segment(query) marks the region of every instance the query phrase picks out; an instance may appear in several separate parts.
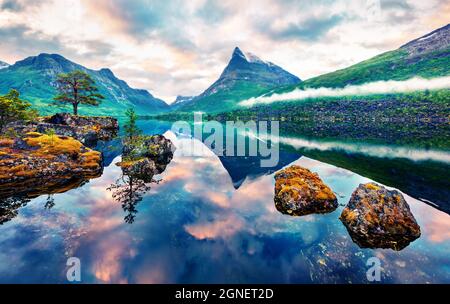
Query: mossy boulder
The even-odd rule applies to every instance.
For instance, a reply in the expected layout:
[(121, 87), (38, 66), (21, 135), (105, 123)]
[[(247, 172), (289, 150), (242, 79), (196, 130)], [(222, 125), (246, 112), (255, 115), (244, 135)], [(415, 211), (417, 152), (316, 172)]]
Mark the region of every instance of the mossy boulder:
[(398, 251), (408, 246), (411, 242), (420, 237), (421, 233), (420, 228), (410, 210), (409, 206), (401, 193), (395, 190), (389, 190), (382, 186), (374, 183), (360, 184), (352, 195), (350, 201), (341, 214), (340, 219), (346, 227), (354, 242), (362, 248), (390, 248)]
[(92, 150), (86, 147), (80, 142), (71, 137), (55, 135), (47, 135), (35, 132), (29, 132), (22, 138), (18, 138), (12, 139), (4, 138), (0, 140), (0, 197), (6, 197), (13, 190), (12, 194), (29, 193), (53, 193), (46, 190), (55, 189), (65, 188), (65, 185), (79, 185), (84, 180), (97, 177), (101, 174), (103, 169), (101, 153)]
[(124, 160), (116, 165), (121, 167), (125, 175), (133, 176), (143, 180), (146, 182), (151, 182), (154, 176), (164, 171), (173, 158), (175, 147), (170, 140), (161, 135), (155, 135), (137, 138), (131, 141), (127, 140), (124, 141), (122, 158)]
[(333, 192), (320, 178), (317, 173), (313, 173), (308, 169), (297, 166), (291, 166), (275, 174), (276, 185), (275, 186), (275, 205), (278, 211), (284, 214), (295, 216), (301, 216), (311, 214), (322, 214), (334, 211), (338, 206), (337, 198)]

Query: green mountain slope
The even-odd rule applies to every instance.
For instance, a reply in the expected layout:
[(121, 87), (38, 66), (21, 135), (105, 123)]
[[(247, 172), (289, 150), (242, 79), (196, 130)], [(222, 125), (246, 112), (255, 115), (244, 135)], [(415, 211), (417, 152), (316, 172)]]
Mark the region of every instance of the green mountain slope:
[(239, 48), (235, 48), (230, 61), (217, 81), (210, 86), (207, 90), (200, 95), (180, 105), (174, 107), (175, 110), (187, 112), (194, 111), (216, 112), (230, 110), (235, 107), (237, 102), (243, 99), (259, 95), (269, 89), (285, 85), (290, 85), (297, 84), (301, 82), (299, 78), (289, 73), (273, 63), (264, 61), (252, 54), (242, 52)]
[(395, 50), (384, 53), (344, 69), (339, 70), (306, 80), (300, 85), (282, 87), (273, 92), (277, 93), (290, 91), (296, 88), (339, 87), (343, 87), (347, 85), (357, 85), (365, 83), (377, 81), (398, 80), (404, 80), (416, 77), (430, 78), (450, 75), (450, 24), (412, 41)]
[(92, 70), (70, 61), (59, 55), (51, 54), (41, 54), (34, 57), (29, 57), (6, 68), (0, 69), (0, 94), (5, 94), (12, 88), (17, 89), (21, 94), (23, 98), (29, 100), (40, 113), (44, 115), (64, 111), (71, 111), (70, 106), (62, 107), (50, 106), (52, 100), (56, 93), (56, 78), (59, 73), (66, 73), (75, 70), (82, 70), (89, 74), (95, 81), (101, 93), (106, 98), (99, 107), (80, 106), (80, 114), (87, 115), (108, 115), (121, 116), (127, 108), (132, 107), (136, 109), (139, 113), (150, 114), (163, 112), (168, 110), (169, 106), (163, 101), (154, 97), (148, 91), (134, 89), (128, 86), (126, 82), (117, 78), (110, 69)]

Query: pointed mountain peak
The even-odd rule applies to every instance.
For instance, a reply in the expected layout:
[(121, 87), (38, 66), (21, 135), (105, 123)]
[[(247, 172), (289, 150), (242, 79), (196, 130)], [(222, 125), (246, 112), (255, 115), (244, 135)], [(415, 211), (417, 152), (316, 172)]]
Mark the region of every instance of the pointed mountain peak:
[(239, 47), (235, 47), (234, 51), (233, 52), (232, 57), (235, 57), (236, 56), (245, 58), (245, 55), (244, 54)]
[(245, 60), (248, 63), (255, 63), (272, 65), (272, 63), (268, 62), (266, 62), (255, 55), (249, 52), (245, 52), (243, 51), (238, 47), (236, 47), (233, 52), (231, 61), (233, 61), (233, 59)]

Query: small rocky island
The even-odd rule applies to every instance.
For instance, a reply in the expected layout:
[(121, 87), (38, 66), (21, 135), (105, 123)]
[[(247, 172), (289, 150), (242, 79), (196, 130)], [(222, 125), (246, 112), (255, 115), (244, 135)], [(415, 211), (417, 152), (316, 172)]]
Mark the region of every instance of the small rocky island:
[(292, 166), (275, 174), (276, 183), (275, 188), (275, 205), (278, 211), (284, 214), (288, 214), (294, 216), (302, 216), (312, 214), (322, 214), (334, 211), (338, 206), (337, 198), (331, 189), (326, 185), (322, 181), (317, 174), (299, 166)]
[(391, 191), (381, 186), (374, 183), (369, 183), (364, 185), (360, 185), (354, 192), (348, 204), (342, 213), (340, 219), (346, 227), (354, 242), (362, 248), (390, 248), (398, 251), (404, 249), (413, 241), (420, 237), (421, 233), (420, 228), (411, 212), (409, 207), (402, 194), (395, 190)]
[(143, 180), (145, 182), (150, 182), (153, 180), (153, 176), (162, 173), (173, 158), (175, 147), (170, 140), (161, 135), (152, 135), (154, 136), (141, 137), (137, 140), (130, 141), (126, 139), (123, 144), (122, 161), (117, 164), (122, 170), (125, 175), (130, 175)]
[(116, 119), (108, 117), (92, 117), (76, 116), (63, 113), (48, 117), (40, 117), (32, 122), (14, 122), (7, 125), (5, 134), (0, 138), (0, 197), (7, 197), (11, 195), (18, 195), (37, 196), (41, 194), (47, 194), (66, 191), (80, 185), (83, 181), (100, 176), (103, 170), (102, 157), (101, 153), (93, 150), (87, 146), (93, 147), (98, 140), (107, 140), (115, 136), (118, 131), (118, 123)]
[(124, 219), (126, 223), (130, 224), (134, 223), (138, 211), (137, 204), (143, 200), (143, 196), (151, 189), (151, 184), (160, 183), (153, 176), (163, 173), (173, 158), (175, 147), (170, 140), (161, 135), (145, 136), (140, 135), (124, 139), (123, 142), (123, 150), (122, 161), (116, 164), (122, 169), (122, 176), (113, 184), (107, 189), (112, 192), (113, 199), (120, 203), (126, 215)]

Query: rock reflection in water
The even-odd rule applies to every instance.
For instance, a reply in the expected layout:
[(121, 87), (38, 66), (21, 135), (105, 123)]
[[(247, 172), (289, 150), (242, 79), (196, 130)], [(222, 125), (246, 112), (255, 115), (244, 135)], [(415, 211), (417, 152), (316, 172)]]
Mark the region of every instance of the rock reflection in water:
[(15, 218), (18, 214), (18, 210), (23, 207), (27, 205), (30, 201), (31, 199), (24, 197), (19, 197), (21, 196), (17, 197), (10, 197), (2, 199), (0, 199), (0, 225), (4, 225), (3, 224), (10, 221)]
[(89, 179), (81, 179), (77, 178), (73, 179), (62, 179), (54, 178), (51, 182), (43, 183), (42, 179), (28, 180), (27, 183), (19, 183), (15, 185), (11, 183), (0, 187), (0, 225), (1, 225), (14, 219), (19, 214), (19, 209), (25, 207), (31, 200), (44, 195), (48, 195), (45, 203), (44, 208), (49, 210), (55, 206), (54, 194), (61, 194), (80, 187), (89, 182)]
[(125, 142), (123, 146), (123, 157), (126, 159), (116, 164), (122, 169), (122, 176), (113, 184), (106, 189), (112, 192), (113, 199), (120, 203), (126, 215), (124, 219), (126, 223), (130, 224), (134, 223), (137, 212), (136, 205), (143, 200), (145, 194), (151, 190), (151, 184), (156, 184), (161, 182), (153, 178), (154, 176), (163, 173), (172, 159), (175, 148), (171, 141), (160, 135), (154, 135), (140, 142)]

